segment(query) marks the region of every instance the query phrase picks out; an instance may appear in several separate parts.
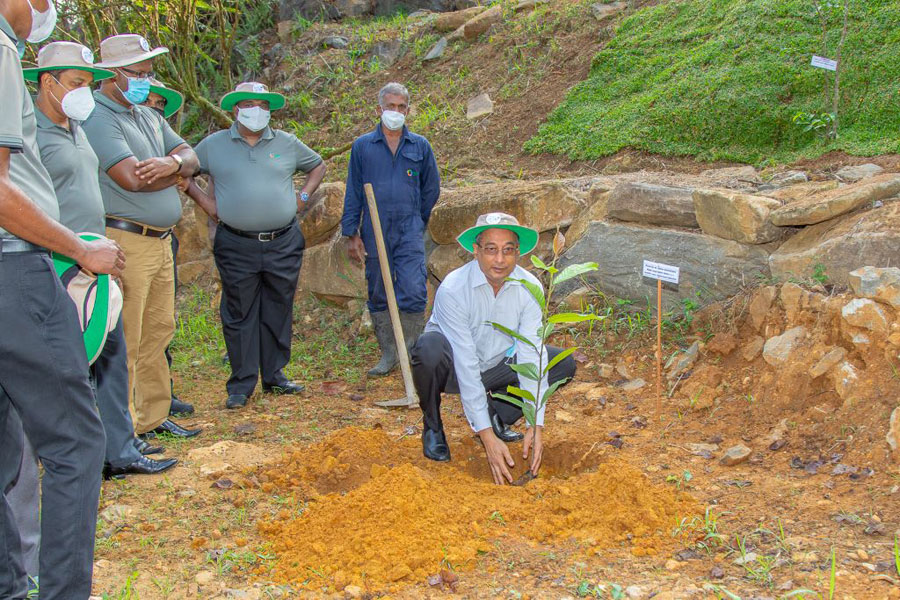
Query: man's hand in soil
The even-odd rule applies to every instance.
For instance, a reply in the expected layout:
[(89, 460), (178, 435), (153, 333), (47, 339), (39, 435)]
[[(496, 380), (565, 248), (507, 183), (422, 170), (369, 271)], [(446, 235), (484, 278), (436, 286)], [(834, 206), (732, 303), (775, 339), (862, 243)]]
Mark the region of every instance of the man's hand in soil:
[(513, 478), (508, 467), (514, 467), (515, 463), (505, 443), (497, 438), (491, 427), (477, 432), (484, 446), (494, 482), (499, 485), (504, 485), (504, 483), (513, 483)]
[(79, 257), (72, 257), (84, 268), (94, 273), (104, 273), (119, 277), (125, 267), (125, 255), (119, 244), (112, 240), (106, 238), (90, 241), (83, 241), (83, 250)]
[(538, 426), (527, 429), (523, 441), (523, 459), (528, 460), (529, 450), (533, 449), (531, 464), (530, 468), (532, 475), (537, 475), (541, 464), (543, 447), (542, 440), (542, 426)]
[(355, 235), (347, 237), (347, 251), (350, 258), (360, 263), (364, 263), (366, 256), (366, 252), (361, 236)]

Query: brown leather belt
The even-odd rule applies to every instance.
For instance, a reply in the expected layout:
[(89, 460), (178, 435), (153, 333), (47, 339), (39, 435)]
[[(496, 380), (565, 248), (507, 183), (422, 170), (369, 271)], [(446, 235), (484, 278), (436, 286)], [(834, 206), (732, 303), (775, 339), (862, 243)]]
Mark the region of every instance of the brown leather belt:
[(164, 230), (155, 229), (150, 227), (133, 222), (119, 219), (112, 217), (106, 217), (106, 226), (125, 231), (145, 236), (159, 238), (167, 238), (172, 232), (171, 228)]

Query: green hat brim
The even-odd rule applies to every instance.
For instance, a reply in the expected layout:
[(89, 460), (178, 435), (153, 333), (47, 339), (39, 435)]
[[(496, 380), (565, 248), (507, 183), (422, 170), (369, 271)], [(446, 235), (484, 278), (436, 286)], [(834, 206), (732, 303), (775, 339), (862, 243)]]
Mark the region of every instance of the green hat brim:
[(269, 102), (269, 110), (273, 111), (284, 107), (286, 102), (284, 96), (278, 93), (272, 92), (230, 92), (221, 98), (220, 105), (223, 110), (231, 110), (235, 104), (244, 100), (253, 99), (263, 100)]
[[(88, 324), (82, 335), (85, 349), (89, 364), (93, 363), (99, 356), (104, 346), (108, 336), (107, 324), (109, 317), (110, 304), (109, 291), (109, 275), (103, 274), (97, 274), (97, 288), (93, 311), (89, 319)], [(53, 252), (52, 257), (55, 272), (59, 278), (70, 269), (81, 269), (75, 260), (69, 257)], [(79, 238), (90, 241), (102, 239), (101, 235), (90, 233), (78, 233)]]
[(115, 73), (106, 69), (90, 68), (79, 65), (66, 66), (65, 64), (60, 66), (39, 67), (23, 69), (23, 76), (26, 81), (33, 82), (37, 82), (42, 72), (49, 71), (76, 70), (88, 72), (94, 74), (94, 81), (100, 81), (114, 77)]
[(150, 85), (150, 93), (155, 93), (166, 99), (166, 106), (164, 112), (164, 118), (168, 118), (177, 112), (184, 105), (184, 99), (182, 94), (173, 89)]
[(529, 253), (537, 246), (539, 235), (536, 230), (526, 227), (518, 225), (497, 224), (495, 225), (476, 226), (466, 230), (458, 236), (457, 241), (464, 249), (471, 253), (474, 253), (474, 246), (477, 236), (483, 231), (490, 229), (502, 229), (513, 231), (518, 236), (520, 254), (524, 255)]

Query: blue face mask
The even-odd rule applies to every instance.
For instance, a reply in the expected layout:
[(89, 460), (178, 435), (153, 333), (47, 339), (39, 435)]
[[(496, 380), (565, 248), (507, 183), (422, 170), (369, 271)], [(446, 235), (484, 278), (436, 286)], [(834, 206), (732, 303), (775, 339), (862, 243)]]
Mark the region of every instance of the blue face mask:
[(128, 101), (133, 105), (138, 105), (143, 103), (149, 95), (150, 89), (150, 83), (149, 78), (134, 78), (128, 77), (128, 90), (121, 90), (124, 97)]

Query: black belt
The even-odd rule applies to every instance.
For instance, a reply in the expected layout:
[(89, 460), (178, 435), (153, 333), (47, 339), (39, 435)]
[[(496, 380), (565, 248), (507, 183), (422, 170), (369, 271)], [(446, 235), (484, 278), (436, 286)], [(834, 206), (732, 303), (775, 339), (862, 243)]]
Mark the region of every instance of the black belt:
[(171, 228), (165, 230), (155, 229), (148, 226), (129, 221), (119, 219), (112, 217), (106, 217), (106, 226), (125, 231), (145, 236), (157, 238), (167, 238), (172, 232)]
[(46, 249), (42, 247), (21, 239), (3, 238), (0, 241), (0, 254), (34, 253), (47, 253)]
[(262, 242), (267, 242), (272, 241), (289, 232), (295, 225), (296, 221), (293, 221), (285, 227), (276, 230), (265, 232), (258, 232), (244, 231), (230, 226), (223, 222), (220, 224), (228, 231), (236, 235), (247, 238), (256, 240)]

